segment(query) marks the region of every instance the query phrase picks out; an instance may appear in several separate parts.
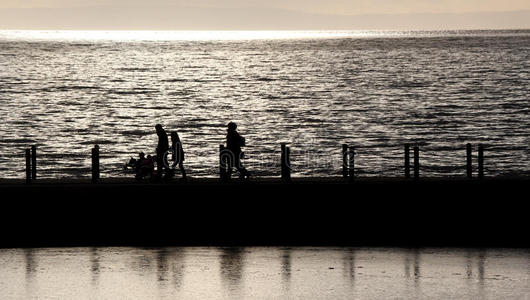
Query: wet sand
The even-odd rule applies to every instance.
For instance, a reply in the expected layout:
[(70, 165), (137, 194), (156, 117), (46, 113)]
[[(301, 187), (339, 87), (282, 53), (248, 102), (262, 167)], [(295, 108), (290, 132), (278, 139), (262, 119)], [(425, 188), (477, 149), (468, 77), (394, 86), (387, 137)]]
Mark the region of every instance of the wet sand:
[(442, 248), (409, 249), (399, 248), (271, 247), (239, 247), (235, 248), (219, 247), (124, 248), (106, 247), (76, 248), (0, 249), (0, 299), (56, 298), (71, 299), (526, 299), (530, 292), (528, 267), (530, 262), (529, 251), (524, 249), (476, 249)]

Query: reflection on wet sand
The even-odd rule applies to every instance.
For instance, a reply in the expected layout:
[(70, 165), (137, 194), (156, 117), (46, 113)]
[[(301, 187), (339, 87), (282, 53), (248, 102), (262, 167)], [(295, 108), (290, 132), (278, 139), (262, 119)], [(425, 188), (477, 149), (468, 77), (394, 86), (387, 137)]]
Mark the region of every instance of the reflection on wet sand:
[(168, 266), (168, 250), (164, 248), (157, 251), (156, 255), (157, 269), (156, 267), (157, 280), (159, 284), (163, 286), (167, 280)]
[(353, 285), (355, 278), (355, 249), (348, 249), (345, 251), (343, 263), (344, 262), (343, 268), (345, 277), (350, 279), (352, 284)]
[(183, 249), (181, 248), (175, 248), (170, 251), (172, 261), (172, 265), (171, 270), (172, 274), (173, 282), (177, 290), (181, 288), (186, 269), (185, 268), (184, 256)]
[(244, 259), (244, 248), (222, 248), (220, 256), (220, 266), (221, 278), (225, 286), (228, 290), (233, 291), (239, 289), (241, 283), (242, 275), (244, 264), (243, 257)]
[(466, 275), (467, 279), (471, 279), (473, 274), (472, 254), (472, 253), (469, 249), (466, 254)]
[(94, 248), (90, 248), (90, 258), (91, 267), (92, 286), (97, 287), (99, 279), (100, 273), (100, 256), (97, 248), (93, 247)]
[(291, 249), (288, 248), (281, 251), (281, 265), (282, 283), (283, 287), (287, 292), (290, 288), (291, 272)]
[(33, 291), (34, 291), (35, 281), (35, 275), (37, 268), (37, 259), (34, 255), (34, 250), (32, 249), (25, 249), (23, 250), (25, 261), (25, 277), (26, 289), (27, 297), (30, 298), (34, 296)]
[(35, 258), (33, 254), (34, 250), (32, 249), (24, 249), (23, 251), (24, 253), (26, 269), (26, 278), (31, 279), (36, 270), (37, 266), (37, 264)]
[(420, 250), (418, 249), (412, 249), (414, 250), (407, 251), (405, 255), (404, 265), (405, 269), (405, 276), (406, 278), (410, 278), (411, 274), (411, 266), (413, 271), (414, 281), (417, 286), (419, 284), (419, 280), (421, 276), (420, 263)]
[[(406, 279), (404, 288), (412, 294), (412, 292), (415, 296), (419, 296), (421, 292), (421, 288), (420, 284), (421, 278), (421, 254), (420, 249), (410, 249), (405, 252), (404, 263), (404, 274)], [(410, 281), (412, 276), (413, 282)], [(413, 283), (413, 287), (411, 287), (411, 283)]]
[(473, 269), (475, 259), (476, 261), (476, 268), (478, 280), (479, 284), (483, 285), (484, 281), (485, 274), (485, 270), (486, 250), (471, 251), (473, 250), (466, 250), (466, 279), (473, 279)]
[(478, 267), (479, 282), (482, 287), (484, 283), (485, 266), (484, 266), (486, 254), (485, 255), (485, 251), (481, 250), (478, 254)]
[(152, 272), (155, 259), (155, 253), (156, 249), (151, 249), (147, 248), (143, 249), (139, 248), (140, 249), (134, 249), (133, 253), (130, 254), (132, 259), (128, 262), (130, 263), (130, 268), (140, 275), (146, 274)]
[(420, 279), (421, 275), (420, 268), (420, 250), (415, 248), (413, 256), (414, 262), (414, 281), (417, 288), (419, 287)]
[[(485, 267), (486, 254), (485, 250), (481, 250), (475, 251), (468, 250), (466, 254), (466, 278), (468, 279), (468, 283), (469, 287), (473, 287), (474, 283), (477, 282), (478, 286), (479, 295), (483, 296), (484, 294)], [(473, 280), (474, 261), (476, 261), (476, 265), (477, 281)]]
[(481, 298), (484, 298), (484, 289), (485, 269), (485, 264), (486, 254), (484, 250), (480, 250), (478, 256), (478, 265), (479, 285), (479, 294)]
[[(113, 298), (195, 298), (249, 299), (256, 298), (354, 298), (465, 298), (479, 299), (488, 298), (501, 299), (525, 295), (528, 286), (529, 258), (528, 251), (513, 250), (417, 249), (291, 248), (250, 248), (68, 248), (46, 249), (0, 249), (0, 299), (57, 298)], [(337, 263), (342, 264), (342, 271), (334, 269)]]
[(410, 256), (408, 252), (406, 254), (405, 252), (404, 265), (404, 270), (405, 276), (407, 279), (410, 278), (410, 264), (411, 266), (410, 260)]

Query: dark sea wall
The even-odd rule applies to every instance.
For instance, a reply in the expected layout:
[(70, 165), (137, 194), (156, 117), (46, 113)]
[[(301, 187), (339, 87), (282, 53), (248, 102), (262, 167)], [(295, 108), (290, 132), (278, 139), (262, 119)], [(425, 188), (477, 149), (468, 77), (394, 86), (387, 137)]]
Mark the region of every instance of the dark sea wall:
[(0, 223), (1, 247), (98, 246), (254, 245), (361, 246), (403, 246), (530, 247), (526, 233), (527, 218), (524, 200), (528, 190), (528, 180), (487, 180), (483, 181), (369, 181), (350, 184), (339, 182), (297, 182), (289, 184), (256, 182), (224, 184), (218, 183), (162, 184), (37, 184), (28, 186), (20, 184), (0, 185), (2, 216)]

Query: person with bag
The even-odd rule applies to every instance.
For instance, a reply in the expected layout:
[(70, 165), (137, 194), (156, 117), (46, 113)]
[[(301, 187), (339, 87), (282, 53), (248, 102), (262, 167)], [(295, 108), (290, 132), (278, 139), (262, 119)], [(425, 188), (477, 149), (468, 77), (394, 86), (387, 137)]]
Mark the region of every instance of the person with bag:
[(230, 166), (228, 166), (228, 177), (230, 179), (233, 167), (237, 169), (240, 174), (239, 179), (248, 179), (250, 176), (250, 174), (242, 164), (241, 161), (244, 155), (241, 148), (245, 146), (245, 138), (240, 135), (237, 131), (237, 125), (233, 122), (229, 122), (228, 125), (226, 140), (226, 147), (230, 152), (232, 157)]
[(183, 165), (184, 159), (184, 152), (180, 138), (177, 132), (171, 132), (171, 139), (172, 143), (171, 147), (172, 153), (172, 160), (173, 162), (171, 170), (171, 176), (172, 176), (177, 165), (178, 165), (179, 168), (182, 176), (183, 181), (187, 179), (186, 174), (186, 172)]

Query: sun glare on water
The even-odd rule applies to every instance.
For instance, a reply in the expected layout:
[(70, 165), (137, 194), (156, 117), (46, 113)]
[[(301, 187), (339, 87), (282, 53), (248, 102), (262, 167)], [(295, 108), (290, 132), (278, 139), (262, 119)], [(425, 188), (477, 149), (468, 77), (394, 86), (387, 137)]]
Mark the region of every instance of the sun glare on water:
[(90, 40), (135, 41), (182, 41), (243, 40), (257, 40), (262, 39), (266, 40), (279, 39), (311, 39), (334, 38), (359, 37), (377, 35), (379, 32), (367, 31), (76, 31), (72, 30), (58, 31), (11, 30), (7, 31), (0, 31), (0, 38), (5, 39), (44, 40)]

